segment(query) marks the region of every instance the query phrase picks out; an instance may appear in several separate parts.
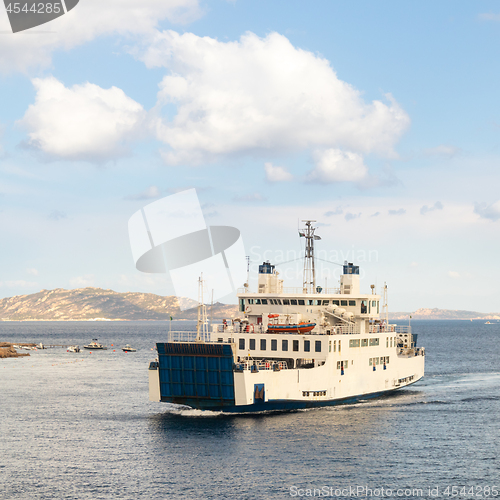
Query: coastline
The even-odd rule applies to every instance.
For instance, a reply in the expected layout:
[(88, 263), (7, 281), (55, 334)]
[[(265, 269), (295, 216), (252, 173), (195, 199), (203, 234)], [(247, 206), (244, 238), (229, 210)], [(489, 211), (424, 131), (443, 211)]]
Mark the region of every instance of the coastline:
[[(109, 319), (100, 318), (98, 319), (39, 319), (35, 318), (25, 319), (18, 319), (0, 318), (0, 323), (3, 322), (149, 322), (160, 321), (168, 323), (171, 320), (165, 319), (115, 319), (117, 318)], [(176, 318), (171, 321), (196, 321), (196, 319)], [(214, 321), (222, 321), (223, 318), (213, 318)]]
[(8, 342), (0, 342), (0, 358), (15, 358), (27, 356), (31, 355), (28, 353), (20, 353), (15, 350), (14, 345), (19, 346), (24, 346), (35, 347), (35, 343), (20, 343), (16, 344)]

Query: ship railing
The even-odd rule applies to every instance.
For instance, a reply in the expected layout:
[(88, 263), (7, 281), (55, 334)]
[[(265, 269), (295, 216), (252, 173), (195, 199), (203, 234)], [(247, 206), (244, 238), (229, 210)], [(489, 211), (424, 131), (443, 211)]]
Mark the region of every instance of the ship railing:
[[(223, 325), (224, 324), (213, 325), (212, 334), (223, 333), (229, 334), (248, 333), (262, 334), (269, 333), (271, 334), (286, 335), (290, 333), (286, 332), (280, 332), (278, 331), (268, 332), (267, 327), (264, 325), (245, 324), (245, 323), (240, 324), (236, 323), (236, 325), (229, 324)], [(338, 335), (357, 334), (361, 333), (358, 325), (354, 324), (346, 324), (348, 323), (337, 326), (318, 327), (310, 332), (304, 333), (301, 335)]]
[(247, 370), (252, 372), (265, 371), (279, 371), (288, 369), (287, 361), (280, 361), (258, 360), (244, 360), (234, 364), (234, 371), (245, 371)]
[[(197, 335), (197, 333), (193, 331), (172, 331), (170, 336), (167, 332), (167, 342), (195, 342)], [(211, 335), (211, 339), (205, 337), (205, 335), (201, 335), (203, 341), (210, 340), (220, 342), (227, 342), (231, 343), (235, 341), (232, 337), (225, 340), (221, 338), (215, 338)], [(236, 333), (236, 331), (228, 330), (218, 330), (214, 329), (213, 333), (218, 333), (222, 332), (229, 333)]]
[(387, 325), (369, 325), (369, 333), (411, 333), (411, 326), (407, 325), (396, 325), (391, 324)]
[[(306, 288), (298, 287), (282, 287), (282, 294), (294, 294), (298, 295), (305, 294), (334, 294), (336, 295), (340, 293), (340, 288), (327, 288), (317, 287), (316, 291), (310, 293)], [(319, 292), (317, 290), (321, 290)]]
[(236, 323), (236, 325), (228, 324), (218, 324), (212, 326), (212, 332), (215, 333), (266, 333), (267, 329), (264, 325), (260, 324), (258, 325), (242, 323)]
[(196, 337), (197, 333), (193, 331), (173, 331), (167, 333), (167, 337), (170, 337), (169, 341), (176, 342), (191, 342), (196, 340)]
[[(298, 287), (277, 287), (270, 290), (266, 288), (266, 289), (260, 291), (257, 293), (276, 294), (283, 294), (296, 295), (298, 296), (304, 294), (332, 294), (336, 295), (340, 294), (340, 288), (326, 288), (316, 287), (320, 289), (319, 293), (317, 290), (313, 292), (308, 291), (306, 288)], [(237, 289), (237, 294), (256, 293), (249, 290), (249, 288), (243, 287)]]
[[(338, 326), (330, 326), (322, 328), (320, 332), (321, 334), (334, 335), (342, 335), (357, 334), (361, 333), (358, 325), (352, 324), (343, 324)], [(310, 333), (315, 333), (314, 331)]]

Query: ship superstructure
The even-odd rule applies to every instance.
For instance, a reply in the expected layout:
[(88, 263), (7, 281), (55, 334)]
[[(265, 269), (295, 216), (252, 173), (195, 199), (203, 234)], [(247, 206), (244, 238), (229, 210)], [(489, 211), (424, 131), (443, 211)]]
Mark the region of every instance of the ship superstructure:
[[(350, 262), (343, 263), (339, 286), (333, 290), (316, 286), (314, 264), (314, 241), (319, 238), (314, 233), (313, 221), (306, 221), (306, 229), (298, 234), (306, 238), (306, 250), (303, 287), (299, 288), (286, 288), (273, 264), (267, 260), (260, 265), (257, 290), (252, 292), (247, 284), (238, 293), (239, 315), (212, 327), (208, 342), (198, 334), (194, 342), (173, 341), (157, 344), (158, 359), (150, 364), (150, 400), (188, 405), (195, 408), (236, 412), (245, 412), (302, 408), (335, 404), (373, 397), (410, 385), (424, 376), (425, 349), (417, 346), (410, 326), (389, 324), (386, 304), (371, 285), (371, 292), (365, 295), (360, 292), (359, 267)], [(386, 314), (381, 318), (382, 308)]]

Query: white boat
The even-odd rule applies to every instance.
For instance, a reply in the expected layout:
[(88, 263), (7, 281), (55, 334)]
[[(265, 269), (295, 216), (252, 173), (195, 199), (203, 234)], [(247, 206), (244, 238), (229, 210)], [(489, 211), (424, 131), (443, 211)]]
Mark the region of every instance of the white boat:
[(89, 350), (107, 350), (107, 346), (105, 346), (97, 341), (99, 339), (93, 339), (88, 345), (84, 345), (83, 348)]
[[(149, 400), (187, 405), (193, 408), (230, 412), (248, 412), (307, 408), (345, 403), (382, 395), (415, 383), (424, 376), (425, 349), (417, 346), (417, 335), (412, 335), (410, 326), (391, 324), (388, 319), (387, 286), (383, 287), (383, 297), (377, 294), (373, 284), (369, 293), (360, 293), (359, 266), (344, 262), (339, 289), (324, 289), (315, 285), (314, 242), (317, 238), (311, 221), (304, 221), (307, 227), (299, 234), (307, 240), (303, 284), (302, 288), (285, 288), (274, 265), (267, 261), (259, 266), (258, 289), (252, 293), (247, 283), (238, 293), (240, 317), (214, 326), (211, 332), (202, 333), (200, 328), (205, 327), (204, 306), (200, 306), (196, 342), (176, 340), (157, 344), (158, 358), (149, 365)], [(292, 327), (281, 332), (268, 326), (275, 322), (284, 325), (314, 324), (314, 328), (306, 334)]]
[(122, 348), (122, 351), (127, 352), (136, 352), (136, 349), (132, 347), (128, 344)]
[(75, 353), (79, 353), (80, 351), (80, 349), (78, 345), (73, 345), (75, 346), (68, 346), (67, 351), (68, 352)]

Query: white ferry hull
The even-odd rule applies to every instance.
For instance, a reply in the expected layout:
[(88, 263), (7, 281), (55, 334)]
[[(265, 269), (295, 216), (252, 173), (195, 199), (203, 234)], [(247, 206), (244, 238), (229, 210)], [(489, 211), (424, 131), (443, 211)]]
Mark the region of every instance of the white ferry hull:
[[(205, 410), (239, 413), (302, 409), (350, 403), (380, 396), (415, 383), (423, 377), (425, 356), (417, 349), (404, 351), (395, 347), (377, 351), (375, 347), (361, 348), (352, 348), (350, 353), (331, 352), (323, 365), (312, 368), (285, 369), (277, 371), (269, 369), (239, 371), (233, 354), (237, 352), (234, 344), (210, 343), (179, 343), (157, 344), (160, 362), (152, 363), (149, 374), (150, 400), (174, 403)], [(369, 366), (370, 355), (391, 352), (391, 356), (383, 356), (387, 363)], [(341, 358), (348, 358), (345, 369), (339, 370), (337, 361)]]
[(246, 405), (227, 407), (211, 410), (214, 411), (221, 411), (225, 413), (251, 413), (271, 411), (287, 411), (314, 408), (339, 405), (344, 404), (352, 404), (358, 402), (387, 395), (399, 389), (395, 389), (381, 391), (362, 395), (350, 396), (343, 398), (338, 398), (329, 400), (327, 399), (319, 401), (315, 400), (303, 401), (305, 400), (270, 400), (263, 403), (257, 403)]
[(423, 357), (417, 356), (414, 363), (407, 363), (403, 369), (399, 370), (385, 368), (379, 366), (375, 372), (370, 371), (363, 377), (351, 370), (352, 376), (347, 369), (341, 376), (331, 362), (319, 367), (308, 369), (284, 370), (280, 372), (262, 371), (255, 373), (246, 372), (234, 374), (235, 392), (235, 402), (237, 408), (245, 408), (250, 412), (255, 404), (255, 385), (264, 385), (264, 401), (257, 403), (267, 407), (277, 405), (281, 407), (305, 408), (342, 403), (347, 401), (363, 399), (374, 397), (411, 385), (423, 377), (424, 366)]

